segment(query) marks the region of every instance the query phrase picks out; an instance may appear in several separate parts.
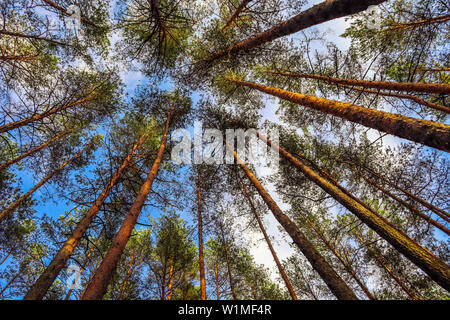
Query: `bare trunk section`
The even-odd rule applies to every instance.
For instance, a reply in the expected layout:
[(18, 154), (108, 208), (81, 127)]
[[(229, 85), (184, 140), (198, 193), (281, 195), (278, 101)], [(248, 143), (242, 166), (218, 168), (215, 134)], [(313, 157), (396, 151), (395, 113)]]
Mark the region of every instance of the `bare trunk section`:
[(80, 221), (75, 228), (70, 237), (64, 244), (45, 270), (25, 295), (24, 300), (38, 300), (42, 299), (60, 272), (64, 267), (81, 239), (97, 214), (101, 206), (104, 202), (133, 159), (135, 153), (147, 139), (147, 134), (143, 134), (139, 139), (110, 180), (108, 184), (104, 188), (84, 217)]
[(8, 35), (9, 36), (27, 39), (34, 40), (43, 41), (57, 45), (64, 46), (72, 46), (66, 43), (60, 42), (56, 40), (44, 37), (33, 35), (28, 35), (16, 32), (9, 31), (5, 30), (0, 30), (0, 34)]
[(358, 284), (363, 291), (370, 300), (377, 300), (359, 278), (356, 273), (356, 272), (352, 267), (342, 256), (334, 247), (331, 243), (323, 234), (312, 222), (307, 216), (306, 219), (308, 223), (311, 227), (317, 234), (325, 244), (339, 260), (347, 271), (353, 278)]
[(418, 26), (423, 25), (435, 24), (444, 23), (450, 20), (450, 15), (442, 15), (444, 16), (439, 16), (428, 19), (425, 19), (418, 21), (406, 23), (398, 23), (395, 25), (386, 29), (382, 30), (383, 31), (392, 31), (402, 29), (410, 28), (414, 28)]
[(419, 297), (412, 292), (400, 279), (386, 264), (366, 243), (362, 240), (360, 236), (355, 233), (356, 237), (359, 241), (376, 260), (381, 266), (399, 285), (408, 296), (413, 300), (419, 300)]
[(415, 208), (400, 198), (390, 192), (381, 186), (377, 184), (372, 180), (366, 177), (360, 173), (353, 167), (346, 164), (347, 166), (355, 175), (360, 177), (368, 183), (388, 196), (395, 200), (410, 211), (410, 212), (426, 221), (432, 225), (438, 228), (442, 231), (449, 235), (450, 235), (450, 230), (446, 227), (425, 214)]
[(27, 118), (0, 126), (0, 133), (6, 132), (26, 125), (42, 119), (61, 111), (78, 105), (82, 103), (90, 101), (94, 99), (94, 95), (92, 93), (87, 96), (72, 103), (58, 107), (53, 108), (46, 112), (32, 116)]
[(118, 300), (122, 300), (124, 295), (128, 280), (132, 272), (133, 263), (134, 263), (135, 252), (135, 248), (134, 247), (133, 251), (127, 271), (125, 278), (122, 285), (121, 292), (118, 298)]
[(99, 300), (103, 298), (114, 271), (136, 224), (143, 206), (151, 190), (153, 182), (157, 175), (163, 156), (165, 150), (171, 117), (172, 112), (175, 106), (173, 105), (169, 110), (164, 132), (162, 140), (155, 160), (150, 171), (126, 217), (114, 239), (105, 257), (84, 294), (81, 300)]
[(294, 290), (283, 268), (273, 247), (269, 237), (256, 210), (255, 206), (245, 184), (241, 182), (241, 185), (245, 195), (247, 198), (252, 211), (255, 218), (263, 235), (271, 253), (279, 271), (284, 282), (293, 300), (298, 300)]
[(416, 142), (448, 152), (450, 152), (450, 125), (435, 122), (416, 119), (396, 114), (370, 109), (352, 104), (325, 99), (265, 86), (259, 84), (228, 78), (226, 78), (228, 81), (251, 88), (312, 109), (339, 117), (340, 118), (374, 129)]
[(70, 297), (75, 286), (82, 274), (97, 244), (100, 239), (103, 232), (103, 229), (99, 234), (95, 241), (92, 245), (79, 271), (73, 284), (70, 288), (65, 297), (64, 300), (69, 300)]
[(219, 283), (218, 270), (217, 261), (217, 257), (215, 257), (214, 266), (215, 282), (216, 286), (216, 290), (217, 300), (220, 300), (220, 294)]
[(357, 1), (351, 0), (327, 0), (304, 11), (290, 19), (280, 23), (275, 26), (248, 39), (233, 45), (222, 51), (215, 53), (203, 60), (205, 62), (210, 62), (236, 52), (249, 50), (278, 38), (292, 34), (313, 26), (338, 18), (354, 14), (366, 10), (369, 6), (381, 4), (387, 0), (361, 0)]
[(415, 195), (403, 188), (393, 183), (379, 174), (365, 166), (361, 164), (357, 165), (362, 168), (371, 174), (392, 187), (400, 191), (409, 197), (409, 198), (414, 200), (430, 210), (439, 216), (446, 221), (449, 222), (450, 214), (443, 210), (435, 206), (419, 197)]
[[(422, 83), (398, 82), (374, 81), (370, 81), (350, 79), (338, 78), (314, 74), (294, 73), (288, 72), (268, 71), (268, 72), (284, 76), (299, 78), (305, 78), (319, 80), (331, 83), (352, 86), (358, 86), (366, 88), (370, 88), (390, 90), (411, 92), (415, 92), (435, 94), (450, 94), (450, 85), (446, 84)], [(448, 108), (446, 108), (446, 112), (448, 112)]]
[(199, 261), (200, 286), (201, 292), (201, 300), (206, 300), (206, 292), (205, 269), (204, 259), (203, 236), (203, 222), (202, 213), (201, 186), (201, 182), (200, 171), (198, 171), (197, 178), (197, 206), (198, 212), (197, 210), (198, 227)]
[(253, 0), (242, 0), (242, 1), (231, 16), (228, 19), (225, 25), (223, 26), (222, 30), (224, 30), (229, 27), (232, 23), (239, 15), (248, 3), (252, 1)]
[(168, 291), (168, 295), (167, 300), (171, 300), (172, 296), (172, 292), (173, 278), (173, 265), (171, 265), (169, 269), (169, 278)]
[(223, 229), (222, 222), (220, 222), (219, 225), (221, 232), (222, 243), (223, 243), (225, 254), (227, 264), (227, 268), (229, 279), (230, 287), (233, 299), (236, 300), (237, 300), (237, 296), (234, 289), (234, 284), (232, 276), (230, 259), (229, 258), (227, 243), (225, 237)]
[(73, 130), (67, 130), (47, 141), (39, 146), (28, 151), (19, 156), (4, 163), (0, 165), (0, 172), (9, 166), (18, 162), (32, 154), (44, 148), (53, 142), (58, 140), (65, 136)]
[(422, 105), (426, 107), (432, 108), (443, 112), (450, 113), (450, 108), (446, 106), (431, 102), (418, 97), (413, 95), (396, 93), (391, 92), (387, 92), (375, 90), (366, 89), (366, 88), (362, 89), (350, 86), (344, 85), (340, 85), (340, 86), (356, 91), (366, 93), (375, 94), (383, 96), (395, 97), (397, 98), (410, 100)]
[(436, 282), (448, 291), (450, 290), (450, 267), (429, 251), (413, 240), (382, 217), (366, 206), (355, 200), (355, 197), (350, 196), (339, 187), (323, 178), (304, 164), (304, 163), (259, 133), (257, 133), (257, 136), (278, 152), (288, 161), (297, 168), (310, 180), (316, 184), (361, 220), (412, 262), (425, 272)]
[(259, 181), (239, 157), (231, 146), (225, 141), (227, 148), (232, 151), (237, 162), (240, 166), (272, 212), (274, 216), (290, 236), (294, 242), (311, 264), (314, 270), (319, 274), (333, 294), (340, 300), (357, 300), (356, 296), (353, 292), (322, 256), (314, 247), (294, 223), (285, 215)]
[(37, 184), (27, 192), (18, 199), (12, 203), (9, 207), (3, 210), (0, 214), (0, 222), (2, 221), (18, 207), (22, 202), (33, 194), (37, 190), (50, 180), (54, 175), (60, 171), (74, 160), (80, 156), (88, 149), (93, 145), (90, 142), (86, 147), (76, 154), (71, 158), (62, 164), (55, 170), (50, 173)]

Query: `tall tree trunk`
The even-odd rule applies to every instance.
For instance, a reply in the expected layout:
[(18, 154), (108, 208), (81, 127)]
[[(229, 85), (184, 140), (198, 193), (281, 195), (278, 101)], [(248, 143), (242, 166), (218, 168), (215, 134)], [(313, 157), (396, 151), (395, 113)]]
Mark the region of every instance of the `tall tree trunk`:
[(397, 98), (410, 100), (427, 107), (435, 109), (443, 112), (450, 113), (450, 108), (446, 106), (431, 102), (410, 94), (403, 94), (376, 90), (372, 90), (364, 88), (363, 89), (345, 85), (338, 85), (344, 88), (347, 88), (351, 90), (360, 92), (374, 94), (384, 96), (395, 97)]
[[(257, 300), (256, 290), (255, 289), (254, 284), (253, 286), (250, 282), (250, 286), (252, 294), (254, 300)], [(296, 300), (295, 298), (294, 300)]]
[(162, 140), (155, 160), (150, 171), (126, 217), (114, 239), (112, 244), (107, 253), (100, 266), (96, 272), (83, 297), (82, 300), (99, 300), (103, 298), (114, 271), (136, 224), (143, 206), (151, 190), (153, 182), (157, 175), (163, 156), (165, 150), (171, 117), (172, 112), (175, 106), (173, 105), (169, 110)]
[(322, 256), (314, 247), (288, 216), (285, 215), (259, 181), (239, 157), (233, 148), (225, 141), (225, 143), (228, 149), (233, 152), (234, 157), (260, 195), (270, 209), (277, 220), (283, 227), (303, 254), (308, 260), (312, 266), (318, 273), (327, 285), (333, 294), (340, 300), (357, 300), (356, 296), (353, 292)]
[(10, 255), (11, 255), (12, 251), (10, 251), (2, 260), (1, 262), (0, 260), (0, 266), (7, 260)]
[(366, 166), (361, 164), (357, 164), (357, 165), (365, 170), (382, 181), (386, 183), (392, 187), (400, 191), (409, 197), (409, 198), (414, 200), (430, 210), (439, 216), (443, 219), (448, 222), (449, 220), (450, 214), (443, 210), (437, 207), (417, 196), (413, 194), (407, 190), (390, 181), (384, 177)]
[(368, 245), (364, 242), (358, 234), (354, 233), (356, 237), (359, 241), (376, 260), (381, 266), (400, 286), (403, 290), (405, 292), (406, 292), (409, 297), (414, 300), (419, 300), (419, 297), (412, 292), (400, 279), (386, 264)]
[(167, 300), (171, 300), (172, 296), (173, 277), (173, 265), (171, 265), (169, 269), (169, 278), (168, 291), (168, 295)]
[(216, 286), (216, 290), (217, 300), (220, 300), (220, 292), (219, 283), (218, 270), (217, 261), (217, 257), (215, 257), (214, 264), (215, 282)]
[(224, 233), (223, 228), (222, 222), (220, 220), (219, 225), (221, 232), (221, 236), (226, 258), (228, 275), (229, 277), (230, 289), (234, 300), (237, 300), (237, 296), (235, 292), (234, 285), (234, 283), (231, 270), (231, 265), (228, 252), (228, 248)]
[(426, 145), (431, 147), (450, 152), (450, 125), (448, 125), (436, 122), (416, 119), (404, 116), (367, 108), (349, 103), (345, 103), (307, 95), (291, 92), (254, 83), (230, 78), (226, 78), (227, 80), (280, 98), (306, 107), (342, 118), (361, 125)]
[(125, 278), (123, 282), (120, 295), (119, 294), (118, 300), (122, 300), (124, 295), (128, 280), (131, 274), (134, 260), (136, 247), (135, 249), (134, 247), (133, 251), (127, 271)]
[(92, 146), (92, 141), (84, 148), (67, 161), (60, 165), (57, 169), (53, 171), (44, 178), (27, 192), (18, 199), (12, 203), (9, 207), (3, 210), (0, 214), (0, 222), (2, 221), (18, 207), (22, 202), (33, 194), (37, 190), (41, 187), (52, 178), (55, 174), (59, 172), (74, 160), (80, 156), (88, 149)]
[(0, 133), (6, 132), (26, 125), (37, 121), (47, 117), (56, 113), (72, 107), (76, 106), (85, 102), (91, 101), (94, 99), (95, 95), (91, 93), (91, 94), (72, 103), (65, 105), (53, 108), (43, 113), (39, 114), (17, 121), (0, 126)]
[(75, 287), (75, 286), (82, 274), (99, 240), (100, 239), (103, 232), (103, 230), (101, 230), (95, 241), (92, 245), (79, 271), (73, 284), (70, 288), (65, 297), (64, 300), (69, 300), (70, 297), (72, 292)]
[(23, 56), (7, 55), (4, 55), (0, 56), (0, 61), (17, 61), (28, 62), (37, 60), (38, 58), (34, 56)]
[(4, 170), (7, 167), (13, 164), (18, 162), (32, 154), (44, 148), (53, 142), (58, 140), (65, 136), (73, 130), (67, 130), (57, 135), (51, 139), (45, 142), (39, 146), (28, 151), (15, 158), (8, 161), (0, 165), (0, 171)]
[(201, 187), (201, 181), (200, 172), (198, 168), (197, 177), (197, 210), (198, 228), (199, 262), (200, 285), (201, 293), (201, 300), (206, 300), (206, 290), (205, 271), (204, 258), (203, 235), (203, 227), (202, 210)]
[(311, 227), (330, 250), (339, 260), (347, 271), (354, 279), (369, 299), (373, 300), (377, 300), (375, 298), (365, 285), (362, 282), (357, 275), (355, 270), (352, 267), (342, 256), (334, 247), (331, 243), (323, 234), (312, 222), (306, 215), (306, 219), (308, 223)]
[(297, 168), (310, 180), (316, 184), (359, 218), (363, 222), (420, 268), (428, 274), (431, 278), (448, 291), (450, 290), (450, 267), (439, 259), (429, 251), (413, 240), (382, 217), (350, 196), (340, 188), (326, 180), (308, 167), (301, 161), (259, 133), (257, 133), (257, 136), (278, 152), (288, 161)]
[(245, 195), (247, 198), (252, 211), (267, 244), (275, 262), (283, 280), (293, 300), (298, 300), (294, 290), (283, 268), (273, 247), (269, 237), (256, 210), (255, 206), (247, 188), (241, 180), (241, 185)]
[(223, 27), (222, 30), (224, 30), (229, 27), (232, 23), (239, 15), (248, 3), (252, 1), (253, 0), (242, 0), (241, 2), (234, 12), (228, 19), (226, 23)]
[(372, 180), (359, 173), (356, 169), (349, 165), (344, 162), (346, 165), (355, 175), (360, 177), (368, 183), (388, 196), (395, 200), (410, 211), (410, 212), (426, 221), (439, 229), (449, 235), (450, 235), (450, 230), (446, 227), (425, 214), (415, 208), (408, 203), (403, 200), (390, 192), (381, 186), (377, 184)]
[(300, 78), (305, 78), (319, 80), (331, 83), (352, 86), (358, 86), (366, 88), (370, 88), (390, 90), (411, 92), (415, 92), (435, 94), (450, 94), (450, 84), (421, 83), (399, 82), (371, 81), (337, 78), (328, 76), (313, 74), (296, 73), (276, 71), (268, 71), (278, 75)]
[(35, 35), (28, 35), (16, 32), (9, 31), (0, 29), (0, 34), (21, 38), (33, 40), (43, 41), (57, 45), (64, 46), (71, 46), (71, 45), (52, 39)]
[(133, 158), (135, 153), (142, 145), (146, 140), (148, 135), (144, 133), (134, 145), (134, 146), (110, 180), (85, 215), (79, 222), (69, 238), (58, 252), (45, 270), (33, 285), (23, 299), (28, 300), (39, 300), (43, 298), (50, 287), (71, 256), (76, 247), (100, 209), (101, 206), (107, 198), (109, 194), (130, 164)]
[(304, 11), (294, 17), (280, 23), (275, 26), (248, 39), (233, 45), (222, 51), (216, 52), (202, 61), (210, 62), (239, 51), (247, 51), (265, 43), (269, 42), (278, 38), (292, 34), (313, 26), (338, 18), (354, 14), (365, 10), (370, 6), (380, 4), (387, 0), (361, 0), (357, 1), (351, 0), (327, 0)]
[(412, 22), (398, 23), (395, 25), (386, 29), (380, 30), (383, 31), (392, 31), (402, 29), (410, 28), (414, 28), (418, 26), (423, 25), (435, 24), (444, 23), (450, 20), (450, 15), (441, 15), (443, 16), (432, 17), (434, 18), (425, 19), (418, 21)]

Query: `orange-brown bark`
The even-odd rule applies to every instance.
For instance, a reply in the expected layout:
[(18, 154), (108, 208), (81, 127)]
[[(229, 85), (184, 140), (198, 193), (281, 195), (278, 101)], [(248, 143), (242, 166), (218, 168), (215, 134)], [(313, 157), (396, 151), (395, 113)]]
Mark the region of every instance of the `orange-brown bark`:
[(283, 268), (273, 247), (269, 237), (256, 210), (256, 208), (250, 195), (245, 184), (241, 182), (241, 186), (248, 201), (252, 212), (255, 218), (267, 244), (275, 262), (282, 278), (293, 300), (298, 300), (295, 292)]
[(15, 158), (8, 161), (0, 165), (0, 171), (5, 169), (5, 168), (22, 160), (32, 154), (44, 148), (53, 142), (58, 140), (65, 136), (70, 132), (73, 130), (66, 130), (49, 140), (39, 146), (28, 151)]
[(230, 288), (232, 295), (233, 299), (236, 300), (237, 300), (237, 296), (235, 292), (234, 285), (234, 283), (231, 270), (231, 265), (229, 256), (228, 252), (228, 248), (223, 229), (222, 222), (220, 222), (219, 225), (221, 232), (222, 243), (224, 248), (225, 255), (227, 264), (227, 270), (229, 278)]
[(257, 133), (257, 136), (278, 152), (288, 161), (297, 168), (310, 180), (316, 184), (355, 215), (412, 262), (428, 274), (437, 283), (447, 290), (450, 290), (450, 267), (425, 248), (398, 229), (385, 219), (369, 208), (356, 200), (334, 184), (328, 181), (312, 170), (297, 158), (259, 133)]
[(342, 256), (335, 248), (331, 243), (323, 234), (312, 222), (307, 216), (306, 219), (308, 223), (311, 227), (317, 234), (334, 255), (337, 257), (344, 267), (350, 274), (358, 284), (363, 291), (369, 299), (374, 300), (376, 300), (374, 296), (372, 294), (359, 278), (356, 273), (356, 272), (352, 267)]
[(337, 78), (328, 76), (313, 74), (297, 73), (277, 71), (269, 70), (268, 72), (279, 75), (297, 78), (305, 78), (319, 80), (326, 82), (350, 86), (358, 86), (366, 88), (370, 88), (399, 91), (414, 92), (441, 94), (450, 94), (450, 84), (421, 83), (401, 82), (373, 81), (369, 81), (352, 79)]
[[(132, 272), (133, 262), (134, 264), (135, 250), (137, 248), (134, 248), (133, 251), (128, 268), (126, 274), (125, 278), (123, 282), (120, 294), (118, 298), (118, 300), (122, 300), (124, 295), (128, 280)], [(169, 284), (169, 289), (170, 291), (171, 287)], [(171, 270), (172, 272), (172, 269)], [(170, 301), (170, 298), (169, 299)]]
[(227, 148), (232, 151), (235, 159), (246, 175), (263, 199), (277, 220), (290, 236), (294, 242), (310, 263), (315, 271), (316, 270), (333, 294), (340, 300), (358, 300), (354, 293), (315, 248), (288, 216), (286, 216), (262, 185), (240, 158), (230, 145), (225, 141)]
[(91, 282), (83, 295), (82, 300), (99, 300), (103, 298), (114, 271), (136, 224), (143, 206), (151, 190), (152, 185), (157, 175), (163, 156), (165, 150), (171, 117), (172, 112), (175, 106), (172, 106), (169, 111), (162, 140), (155, 160), (149, 173), (139, 192), (139, 193), (124, 220), (100, 266), (93, 277)]
[(440, 123), (431, 121), (427, 121), (367, 108), (349, 103), (340, 102), (283, 90), (254, 83), (230, 78), (226, 78), (228, 81), (251, 88), (312, 109), (339, 117), (361, 125), (426, 145), (431, 147), (450, 152), (450, 125)]
[(96, 247), (98, 242), (100, 239), (103, 232), (103, 230), (102, 230), (92, 245), (88, 253), (85, 258), (83, 263), (79, 271), (73, 284), (70, 288), (65, 297), (64, 300), (69, 300), (70, 297), (74, 288), (75, 288), (75, 284), (77, 283), (83, 272), (93, 252)]
[(223, 26), (223, 30), (229, 27), (233, 22), (239, 15), (245, 7), (251, 0), (242, 0), (241, 2), (234, 12), (228, 19), (225, 25)]
[(206, 301), (206, 290), (205, 269), (204, 257), (203, 234), (203, 224), (202, 211), (201, 188), (201, 182), (200, 171), (197, 171), (197, 211), (198, 227), (199, 261), (200, 286), (201, 292), (201, 299)]
[(0, 126), (0, 133), (6, 132), (15, 129), (42, 119), (61, 111), (78, 105), (87, 102), (94, 100), (95, 95), (91, 93), (91, 94), (72, 103), (65, 105), (53, 108), (46, 112), (39, 114), (17, 121)]
[(400, 191), (409, 197), (409, 198), (414, 200), (430, 210), (439, 216), (443, 219), (448, 222), (450, 222), (449, 220), (450, 214), (417, 196), (413, 194), (407, 190), (393, 183), (379, 174), (365, 166), (361, 164), (357, 164), (359, 166), (371, 174), (392, 187)]
[(64, 244), (38, 279), (31, 287), (24, 298), (26, 300), (39, 300), (43, 298), (50, 287), (71, 256), (76, 247), (100, 209), (102, 205), (116, 184), (130, 164), (136, 151), (140, 148), (147, 138), (147, 134), (143, 134), (135, 144), (132, 149), (102, 191), (83, 218), (79, 222), (72, 233), (70, 237)]
[(265, 31), (261, 32), (250, 38), (241, 42), (235, 44), (204, 59), (203, 62), (210, 62), (237, 52), (250, 50), (265, 43), (269, 42), (278, 38), (292, 34), (327, 21), (357, 13), (365, 10), (370, 6), (380, 4), (387, 0), (360, 0), (356, 2), (352, 0), (328, 0), (314, 6), (307, 10), (302, 12), (296, 16), (280, 23), (273, 27)]
[(417, 209), (412, 206), (406, 202), (383, 187), (377, 184), (372, 180), (359, 173), (356, 169), (349, 165), (345, 163), (349, 169), (368, 183), (374, 187), (390, 197), (395, 200), (410, 211), (410, 212), (426, 221), (439, 229), (449, 235), (450, 235), (450, 230), (446, 227)]
[(419, 300), (419, 297), (403, 283), (400, 278), (396, 275), (378, 255), (363, 241), (359, 235), (355, 233), (356, 237), (359, 241), (376, 260), (381, 266), (400, 286), (408, 295), (412, 300)]
[(92, 142), (80, 151), (81, 152), (76, 153), (73, 157), (61, 164), (57, 169), (53, 171), (45, 177), (37, 184), (33, 187), (27, 192), (18, 199), (12, 203), (9, 207), (3, 210), (0, 214), (0, 222), (2, 221), (18, 207), (22, 202), (33, 194), (37, 190), (50, 180), (55, 174), (59, 172), (70, 163), (74, 160), (80, 156), (88, 149), (92, 146)]

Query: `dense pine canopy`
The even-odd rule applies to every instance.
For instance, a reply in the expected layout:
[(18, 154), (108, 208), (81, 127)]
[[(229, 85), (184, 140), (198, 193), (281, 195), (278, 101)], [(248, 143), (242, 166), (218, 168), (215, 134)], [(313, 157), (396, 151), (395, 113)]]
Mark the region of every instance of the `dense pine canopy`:
[[(450, 6), (446, 1), (428, 0), (146, 0), (0, 0), (0, 299), (55, 300), (251, 300), (392, 299), (431, 300), (450, 299), (450, 195), (449, 174), (450, 130)], [(245, 150), (255, 142), (270, 155), (269, 163), (255, 163), (240, 153), (240, 142)], [(183, 135), (190, 135), (189, 145), (186, 153)], [(228, 134), (246, 132), (242, 139)]]

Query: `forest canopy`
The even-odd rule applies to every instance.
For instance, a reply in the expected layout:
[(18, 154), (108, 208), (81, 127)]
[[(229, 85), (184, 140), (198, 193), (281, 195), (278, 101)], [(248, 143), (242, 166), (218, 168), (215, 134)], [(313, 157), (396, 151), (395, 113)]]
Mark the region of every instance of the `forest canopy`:
[(15, 300), (445, 300), (450, 298), (450, 207), (449, 168), (450, 136), (450, 3), (439, 0), (63, 0), (1, 0), (0, 9), (0, 300)]

